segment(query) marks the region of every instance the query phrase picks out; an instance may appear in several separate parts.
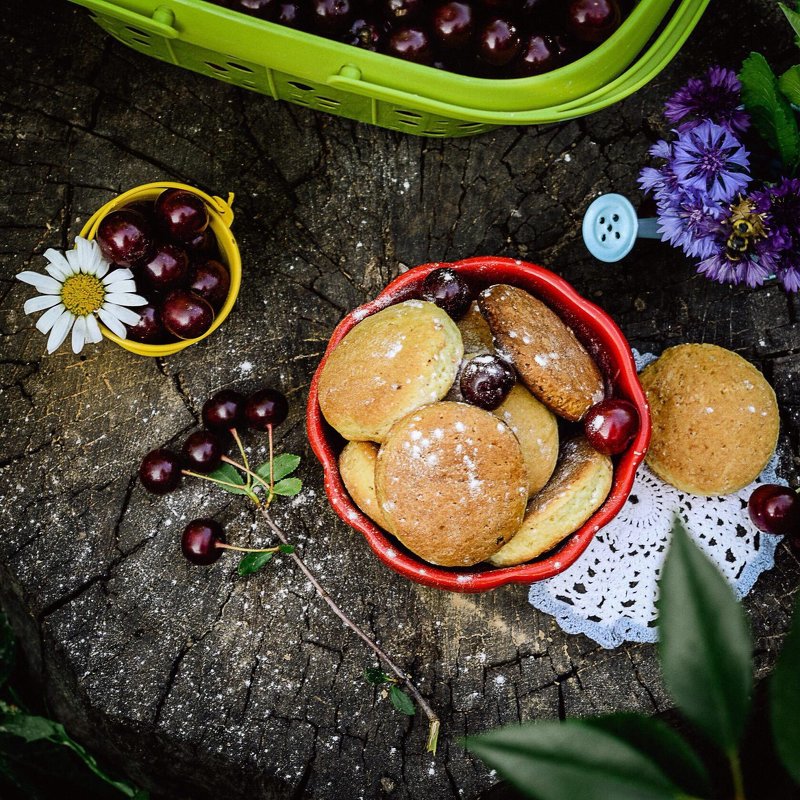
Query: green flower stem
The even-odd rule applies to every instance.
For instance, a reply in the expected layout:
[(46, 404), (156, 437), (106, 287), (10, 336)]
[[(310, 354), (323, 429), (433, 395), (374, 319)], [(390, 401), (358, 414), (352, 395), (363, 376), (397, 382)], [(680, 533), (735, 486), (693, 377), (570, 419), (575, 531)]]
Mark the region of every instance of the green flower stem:
[[(427, 742), (427, 751), (435, 755), (440, 727), (440, 719), (430, 706), (406, 673), (401, 670), (384, 651), (364, 630), (348, 617), (319, 582), (295, 550), (289, 555), (314, 588), (321, 599), (325, 601), (335, 615), (363, 641), (390, 670), (397, 677), (397, 683), (405, 687), (411, 694), (428, 719), (429, 723), (429, 732)], [(269, 514), (267, 507), (261, 505), (259, 509), (267, 524), (279, 540), (286, 545), (290, 545), (286, 535)]]
[(743, 776), (740, 757), (737, 750), (733, 750), (728, 753), (728, 759), (730, 767), (734, 789), (734, 800), (746, 800)]

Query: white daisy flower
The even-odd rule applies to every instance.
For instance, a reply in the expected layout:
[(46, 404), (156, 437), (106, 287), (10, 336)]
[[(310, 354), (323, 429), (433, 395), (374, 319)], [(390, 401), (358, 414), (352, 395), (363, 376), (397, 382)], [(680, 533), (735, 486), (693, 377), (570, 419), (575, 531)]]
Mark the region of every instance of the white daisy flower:
[(103, 256), (97, 243), (78, 236), (75, 240), (75, 248), (63, 254), (51, 248), (43, 254), (49, 263), (45, 268), (47, 275), (31, 271), (20, 272), (16, 278), (35, 287), (41, 294), (24, 302), (25, 314), (46, 311), (36, 322), (36, 328), (44, 334), (48, 334), (47, 351), (51, 354), (63, 343), (70, 331), (73, 353), (80, 353), (85, 342), (98, 343), (102, 336), (97, 317), (114, 333), (121, 338), (126, 338), (126, 325), (136, 325), (140, 315), (129, 307), (147, 305), (147, 299), (135, 293), (136, 287), (131, 270), (119, 268), (109, 272), (111, 264)]

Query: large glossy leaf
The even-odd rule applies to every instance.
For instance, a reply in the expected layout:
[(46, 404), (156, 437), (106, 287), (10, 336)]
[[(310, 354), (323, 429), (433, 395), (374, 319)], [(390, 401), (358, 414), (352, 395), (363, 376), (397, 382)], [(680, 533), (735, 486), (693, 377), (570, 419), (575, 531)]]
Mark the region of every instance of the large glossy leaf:
[(800, 65), (795, 65), (784, 72), (779, 79), (779, 87), (784, 96), (792, 103), (796, 106), (800, 108)]
[(779, 5), (793, 29), (798, 37), (797, 42), (800, 47), (800, 6), (798, 6), (798, 10), (793, 10), (783, 3), (779, 3)]
[(659, 616), (660, 658), (667, 690), (686, 718), (703, 731), (726, 752), (732, 752), (740, 740), (749, 708), (752, 685), (751, 640), (745, 616), (725, 578), (692, 540), (677, 517), (672, 532), (672, 540), (660, 580)]
[(706, 769), (699, 757), (679, 734), (663, 722), (654, 718), (632, 713), (619, 713), (581, 720), (582, 723), (607, 732), (626, 742), (651, 759), (674, 784), (694, 796), (710, 797), (711, 791), (710, 780)]
[(618, 737), (578, 721), (536, 723), (522, 726), (510, 726), (466, 739), (466, 746), (527, 797), (537, 800), (597, 800), (602, 797), (617, 800), (667, 800), (684, 796), (652, 760)]
[(795, 610), (792, 628), (786, 639), (770, 683), (770, 698), (772, 729), (777, 752), (787, 770), (796, 782), (800, 784), (800, 600), (799, 596)]

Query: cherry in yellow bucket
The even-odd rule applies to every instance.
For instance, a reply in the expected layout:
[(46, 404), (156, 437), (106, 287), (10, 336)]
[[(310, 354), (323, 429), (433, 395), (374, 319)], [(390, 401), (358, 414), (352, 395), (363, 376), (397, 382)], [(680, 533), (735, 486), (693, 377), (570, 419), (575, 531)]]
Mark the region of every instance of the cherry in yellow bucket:
[(216, 238), (221, 260), (227, 268), (230, 275), (230, 285), (227, 296), (208, 330), (197, 338), (180, 340), (162, 344), (147, 344), (119, 337), (105, 327), (100, 326), (104, 336), (130, 352), (143, 356), (162, 357), (174, 354), (211, 335), (221, 325), (231, 312), (240, 290), (242, 270), (239, 248), (231, 229), (234, 216), (231, 207), (234, 197), (231, 192), (226, 200), (206, 193), (194, 187), (181, 183), (165, 181), (140, 185), (121, 194), (98, 209), (85, 224), (79, 235), (91, 240), (95, 239), (101, 221), (112, 212), (137, 202), (153, 202), (165, 189), (179, 189), (192, 193), (202, 199), (208, 211), (210, 228)]

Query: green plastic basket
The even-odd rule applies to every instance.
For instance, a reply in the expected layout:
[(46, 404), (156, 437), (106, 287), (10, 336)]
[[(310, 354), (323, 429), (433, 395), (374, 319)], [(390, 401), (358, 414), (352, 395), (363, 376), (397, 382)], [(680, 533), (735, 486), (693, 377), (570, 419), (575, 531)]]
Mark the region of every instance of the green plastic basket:
[(204, 0), (70, 0), (89, 9), (95, 21), (111, 35), (139, 52), (278, 99), (392, 129), (433, 137), (469, 136), (498, 126), (549, 123), (585, 115), (611, 105), (640, 88), (662, 70), (682, 46), (704, 12), (710, 0), (641, 0), (619, 30), (591, 53), (569, 65), (540, 76), (508, 80), (476, 79), (410, 63), (283, 27), (214, 5)]

